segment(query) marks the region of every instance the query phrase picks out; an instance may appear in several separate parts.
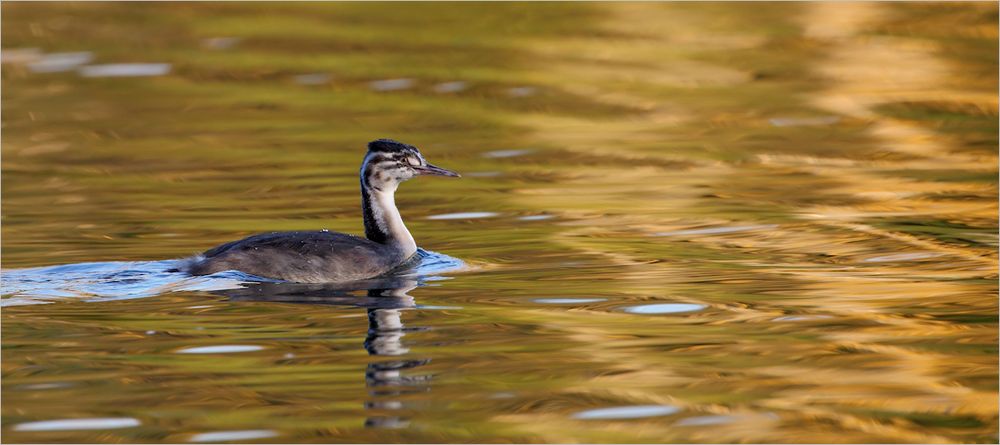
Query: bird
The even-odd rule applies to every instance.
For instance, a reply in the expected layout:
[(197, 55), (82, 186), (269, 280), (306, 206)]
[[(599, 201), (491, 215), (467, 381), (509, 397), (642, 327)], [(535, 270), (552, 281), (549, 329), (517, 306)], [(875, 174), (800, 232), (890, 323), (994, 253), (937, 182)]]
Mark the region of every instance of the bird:
[(461, 177), (458, 173), (428, 163), (416, 147), (391, 139), (380, 139), (369, 142), (360, 169), (360, 188), (365, 237), (323, 230), (263, 233), (220, 245), (193, 257), (184, 259), (176, 270), (193, 275), (207, 275), (219, 272), (233, 270), (265, 278), (298, 283), (342, 283), (379, 277), (419, 259), (417, 245), (404, 223), (394, 201), (395, 192), (401, 183), (418, 176)]

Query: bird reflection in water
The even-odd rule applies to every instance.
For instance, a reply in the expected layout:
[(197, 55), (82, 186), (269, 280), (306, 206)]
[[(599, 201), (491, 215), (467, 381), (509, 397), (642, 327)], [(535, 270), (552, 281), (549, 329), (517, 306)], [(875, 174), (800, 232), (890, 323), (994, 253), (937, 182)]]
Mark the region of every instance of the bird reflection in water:
[[(402, 341), (406, 333), (428, 328), (414, 327), (407, 328), (402, 322), (402, 311), (416, 307), (414, 298), (407, 293), (420, 285), (418, 278), (411, 276), (401, 276), (376, 279), (346, 284), (255, 283), (245, 288), (220, 292), (232, 301), (265, 301), (291, 303), (356, 306), (366, 308), (369, 327), (364, 347), (372, 357), (395, 357), (390, 360), (374, 359), (366, 366), (365, 379), (370, 398), (365, 404), (365, 409), (377, 411), (397, 411), (405, 408), (399, 397), (406, 394), (429, 391), (431, 375), (410, 375), (403, 373), (431, 362), (429, 358), (414, 359), (404, 357), (410, 352)], [(367, 418), (364, 426), (378, 428), (401, 428), (409, 426), (409, 419), (399, 416), (384, 416), (380, 415)], [(353, 295), (358, 291), (366, 291), (365, 296)]]

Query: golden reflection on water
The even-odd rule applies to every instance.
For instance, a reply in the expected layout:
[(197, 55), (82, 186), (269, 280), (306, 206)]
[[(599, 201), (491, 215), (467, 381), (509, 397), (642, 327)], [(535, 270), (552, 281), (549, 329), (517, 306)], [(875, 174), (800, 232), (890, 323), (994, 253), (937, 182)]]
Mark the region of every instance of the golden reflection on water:
[[(402, 211), (421, 246), (462, 258), (472, 267), (421, 287), (392, 286), (406, 304), (362, 309), (378, 296), (314, 290), (311, 298), (251, 298), (231, 293), (175, 292), (147, 298), (97, 303), (69, 302), (4, 308), (4, 433), (14, 441), (186, 442), (232, 431), (269, 441), (368, 442), (997, 442), (997, 104), (995, 3), (911, 4), (861, 2), (768, 4), (604, 3), (525, 5), (418, 5), (371, 5), (269, 4), (266, 18), (252, 5), (59, 5), (4, 5), (4, 268), (79, 262), (175, 258), (256, 231), (323, 228), (358, 233), (356, 170), (363, 141), (387, 135), (415, 143), (436, 160), (466, 174), (461, 183), (413, 182), (399, 192)], [(99, 62), (171, 62), (170, 75), (113, 80), (34, 72), (7, 50), (30, 47), (54, 51), (92, 51)], [(15, 428), (27, 422), (79, 418), (135, 418), (141, 426), (107, 430), (31, 432)], [(659, 415), (626, 419), (580, 419), (588, 410), (642, 406), (673, 407)], [(215, 354), (177, 354), (193, 347), (260, 347)], [(704, 309), (650, 314), (672, 303)]]

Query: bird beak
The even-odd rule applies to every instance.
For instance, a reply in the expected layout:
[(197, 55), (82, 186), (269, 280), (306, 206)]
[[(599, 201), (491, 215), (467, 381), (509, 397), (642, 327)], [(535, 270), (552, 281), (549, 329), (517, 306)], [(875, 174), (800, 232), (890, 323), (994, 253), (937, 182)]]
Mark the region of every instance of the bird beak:
[(445, 169), (438, 167), (428, 163), (427, 165), (421, 166), (413, 167), (419, 174), (424, 175), (433, 175), (451, 177), (461, 177), (458, 173)]

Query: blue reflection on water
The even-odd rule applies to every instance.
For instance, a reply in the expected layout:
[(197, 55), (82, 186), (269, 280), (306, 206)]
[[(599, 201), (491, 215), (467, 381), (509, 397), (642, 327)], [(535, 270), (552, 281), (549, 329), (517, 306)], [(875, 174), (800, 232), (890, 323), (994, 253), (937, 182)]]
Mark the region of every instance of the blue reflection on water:
[(188, 442), (212, 442), (235, 441), (242, 441), (274, 437), (278, 435), (275, 430), (245, 430), (221, 431), (197, 434), (190, 438)]
[(636, 314), (660, 314), (679, 313), (697, 311), (707, 308), (705, 305), (684, 303), (664, 303), (662, 304), (650, 304), (646, 305), (630, 306), (623, 309), (624, 312)]
[(633, 406), (625, 406), (595, 409), (575, 413), (572, 417), (576, 419), (586, 420), (601, 419), (605, 420), (614, 419), (628, 419), (671, 415), (680, 411), (679, 408), (667, 405), (635, 405)]
[(121, 418), (95, 418), (65, 419), (31, 422), (18, 424), (14, 426), (14, 430), (19, 431), (63, 431), (86, 430), (95, 430), (125, 428), (139, 426), (141, 423), (136, 419), (128, 417)]

